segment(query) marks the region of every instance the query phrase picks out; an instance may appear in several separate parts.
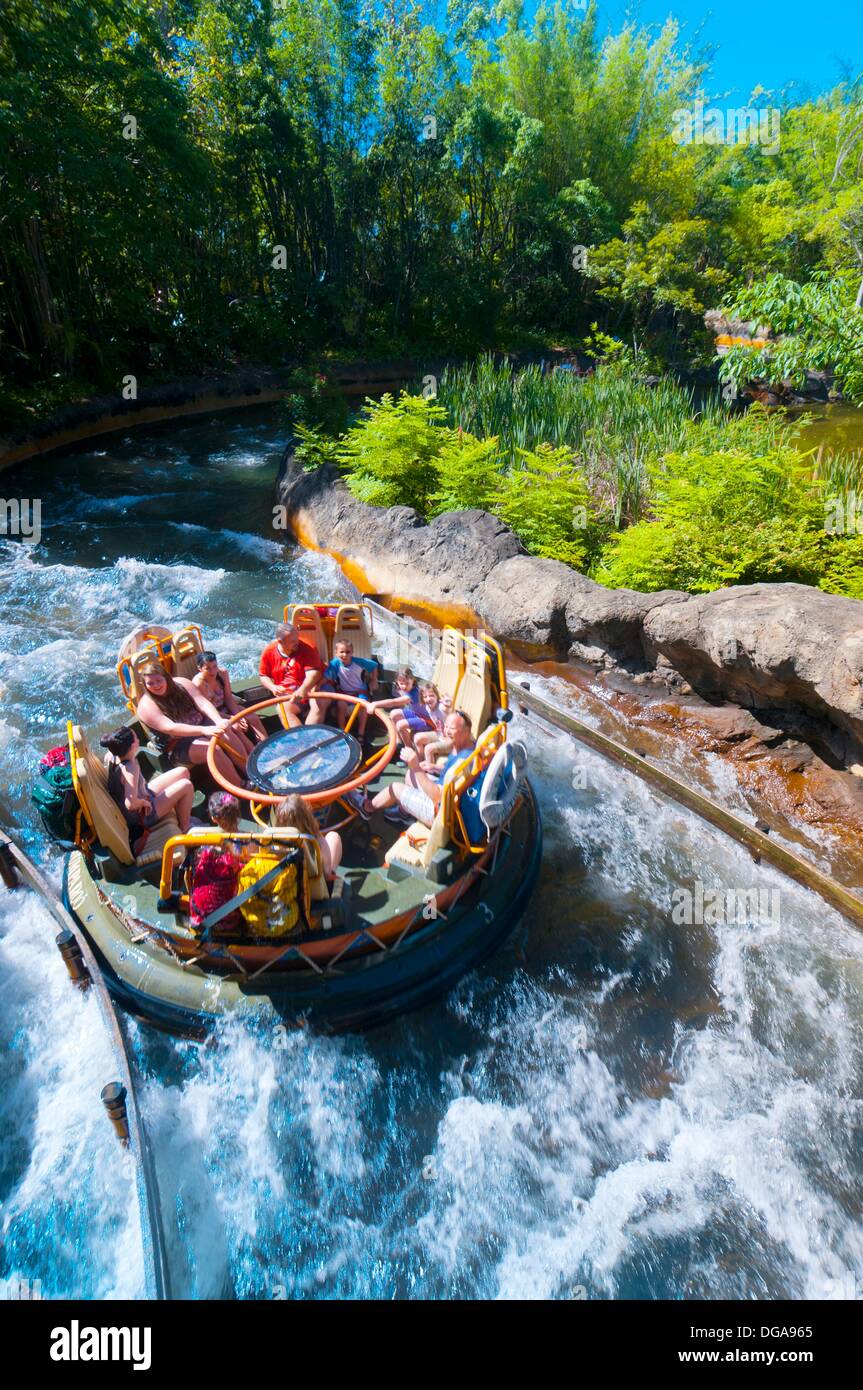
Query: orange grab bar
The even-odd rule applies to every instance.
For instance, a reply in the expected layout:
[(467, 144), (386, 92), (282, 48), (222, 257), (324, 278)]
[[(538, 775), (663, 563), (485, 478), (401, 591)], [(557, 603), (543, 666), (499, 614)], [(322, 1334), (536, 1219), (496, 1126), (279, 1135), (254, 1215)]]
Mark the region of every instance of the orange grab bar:
[[(388, 734), (386, 746), (370, 766), (348, 781), (326, 791), (305, 793), (304, 800), (311, 806), (326, 805), (373, 780), (391, 761), (397, 745), (397, 737), (394, 723), (385, 709), (370, 709), (370, 714), (381, 720)], [(258, 807), (279, 804), (286, 797), (266, 794), (257, 790), (249, 790), (229, 782), (217, 769), (214, 755), (219, 735), (214, 735), (210, 741), (207, 752), (207, 764), (210, 772), (219, 786), (238, 798), (256, 803)], [(242, 719), (261, 710), (293, 700), (296, 695), (290, 694), (269, 699), (240, 710), (227, 721), (229, 726)], [(356, 697), (339, 692), (325, 692), (309, 691), (307, 700), (337, 700), (356, 705), (367, 703)]]

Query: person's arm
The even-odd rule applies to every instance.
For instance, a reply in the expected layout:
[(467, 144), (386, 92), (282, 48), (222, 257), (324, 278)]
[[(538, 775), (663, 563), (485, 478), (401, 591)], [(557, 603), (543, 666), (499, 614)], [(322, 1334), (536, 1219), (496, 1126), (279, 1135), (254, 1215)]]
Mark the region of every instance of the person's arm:
[(295, 692), (295, 698), (299, 701), (305, 699), (310, 692), (315, 689), (322, 679), (324, 674), (322, 666), (316, 666), (312, 664), (306, 668), (304, 680)]
[(197, 736), (201, 734), (201, 726), (190, 726), (177, 723), (168, 718), (151, 699), (146, 693), (139, 702), (136, 712), (137, 716), (146, 727), (151, 730), (169, 737)]
[(186, 690), (198, 708), (206, 717), (210, 723), (217, 727), (220, 731), (225, 728), (227, 722), (207, 697), (189, 680), (178, 677), (175, 682)]
[(373, 697), (378, 688), (378, 670), (376, 662), (363, 660), (361, 665), (361, 669), (365, 677), (369, 696)]
[(129, 812), (134, 812), (150, 809), (150, 801), (136, 794), (137, 778), (134, 773), (129, 773), (124, 765), (120, 762), (119, 766), (124, 788), (124, 805)]
[(379, 709), (386, 709), (405, 708), (410, 702), (410, 697), (407, 695), (395, 698), (380, 700), (374, 702), (374, 708)]
[(274, 695), (281, 695), (286, 693), (284, 687), (275, 681), (269, 674), (270, 667), (267, 660), (269, 648), (264, 648), (259, 665), (259, 678), (262, 685)]
[(238, 713), (242, 708), (232, 690), (229, 676), (226, 669), (220, 669), (219, 674), (222, 679), (226, 705), (232, 714)]
[[(140, 702), (136, 711), (138, 716), (147, 728), (170, 737), (199, 737), (204, 734), (207, 726), (185, 724), (173, 721), (163, 713), (149, 695), (145, 695)], [(223, 722), (220, 717), (216, 715), (220, 728)]]
[(403, 760), (408, 768), (413, 774), (417, 784), (429, 797), (437, 808), (442, 798), (443, 789), (442, 784), (427, 775), (420, 767), (420, 757), (416, 750), (408, 748), (403, 751)]

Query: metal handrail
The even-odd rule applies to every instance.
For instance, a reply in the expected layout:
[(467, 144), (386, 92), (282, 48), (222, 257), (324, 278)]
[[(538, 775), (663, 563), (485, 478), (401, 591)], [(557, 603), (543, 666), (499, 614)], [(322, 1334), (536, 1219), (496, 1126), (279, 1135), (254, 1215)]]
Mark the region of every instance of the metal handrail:
[(0, 850), (8, 854), (22, 882), (38, 895), (61, 930), (72, 933), (83, 957), (112, 1046), (121, 1082), (126, 1092), (126, 1111), (129, 1134), (129, 1147), (134, 1160), (144, 1260), (145, 1282), (147, 1298), (167, 1301), (172, 1298), (170, 1276), (155, 1163), (138, 1101), (132, 1058), (126, 1036), (103, 977), (101, 968), (86, 936), (76, 921), (59, 900), (54, 889), (38, 868), (12, 839), (0, 828)]

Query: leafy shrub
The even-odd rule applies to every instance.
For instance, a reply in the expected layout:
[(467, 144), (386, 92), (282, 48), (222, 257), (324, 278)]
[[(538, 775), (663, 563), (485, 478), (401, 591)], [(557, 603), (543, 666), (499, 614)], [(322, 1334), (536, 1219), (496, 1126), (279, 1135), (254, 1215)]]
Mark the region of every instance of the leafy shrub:
[(497, 505), (501, 484), (501, 461), (497, 437), (480, 441), (460, 430), (455, 439), (450, 438), (441, 451), (436, 461), (438, 487), (430, 499), (434, 515), (449, 511), (475, 508), (494, 512)]
[(458, 432), (446, 426), (446, 411), (431, 398), (402, 394), (397, 401), (387, 392), (378, 403), (367, 399), (360, 421), (343, 436), (337, 452), (339, 462), (345, 471), (348, 488), (360, 499), (378, 506), (408, 505), (415, 508), (420, 515), (428, 517), (433, 507), (432, 499), (438, 488), (437, 462), (443, 448), (458, 441)]
[(339, 435), (346, 427), (348, 416), (347, 404), (343, 392), (334, 386), (324, 373), (314, 370), (297, 368), (292, 372), (288, 382), (289, 392), (282, 404), (282, 417), (287, 427), (295, 432), (300, 425), (332, 435)]
[(671, 456), (652, 468), (655, 520), (643, 521), (614, 537), (607, 543), (595, 575), (602, 583), (650, 591), (668, 587), (699, 593), (736, 583), (792, 581), (818, 585), (824, 575), (832, 540), (825, 531), (822, 487), (808, 475), (805, 465), (794, 451), (784, 448), (760, 457), (728, 452), (705, 454), (695, 451)]
[(549, 444), (543, 444), (533, 451), (521, 451), (521, 464), (502, 475), (495, 511), (519, 537), (529, 554), (563, 561), (579, 569), (583, 568), (588, 552), (590, 528), (594, 520), (591, 496), (584, 475), (574, 466), (571, 452), (566, 448), (553, 449)]
[(851, 402), (863, 405), (863, 309), (854, 299), (850, 285), (820, 270), (804, 285), (778, 273), (741, 288), (728, 307), (730, 317), (750, 319), (769, 326), (778, 337), (762, 349), (738, 345), (719, 359), (721, 379), (740, 386), (748, 380), (763, 379), (778, 386), (786, 380), (799, 387), (805, 383), (808, 370), (833, 369), (838, 387)]

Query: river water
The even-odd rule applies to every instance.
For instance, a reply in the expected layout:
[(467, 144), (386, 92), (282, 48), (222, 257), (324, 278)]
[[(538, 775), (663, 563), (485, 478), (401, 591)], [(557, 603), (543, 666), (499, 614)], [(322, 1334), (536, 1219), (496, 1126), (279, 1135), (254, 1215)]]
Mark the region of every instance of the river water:
[[(541, 882), (523, 926), (489, 964), (440, 1002), (365, 1037), (329, 1038), (229, 1022), (205, 1045), (174, 1041), (131, 1023), (144, 1113), (155, 1148), (176, 1293), (197, 1297), (847, 1298), (863, 1296), (863, 1103), (863, 935), (814, 897), (753, 862), (724, 837), (561, 735), (522, 719), (547, 834)], [(270, 528), (280, 433), (273, 412), (259, 409), (132, 434), (3, 474), (4, 493), (42, 499), (42, 543), (0, 542), (0, 816), (57, 873), (28, 806), (27, 787), (40, 752), (59, 741), (68, 714), (96, 733), (122, 716), (113, 665), (121, 638), (141, 619), (197, 622), (234, 674), (250, 671), (286, 599), (348, 593), (332, 561), (298, 551)], [(0, 891), (0, 1200), (3, 1204), (0, 1279), (40, 1280), (43, 1297), (140, 1295), (143, 1277), (132, 1175), (102, 1111), (98, 1093), (113, 1068), (95, 1002), (69, 988), (43, 910)], [(761, 892), (763, 908), (698, 914), (698, 886)], [(689, 891), (696, 908), (690, 926), (672, 908)]]

